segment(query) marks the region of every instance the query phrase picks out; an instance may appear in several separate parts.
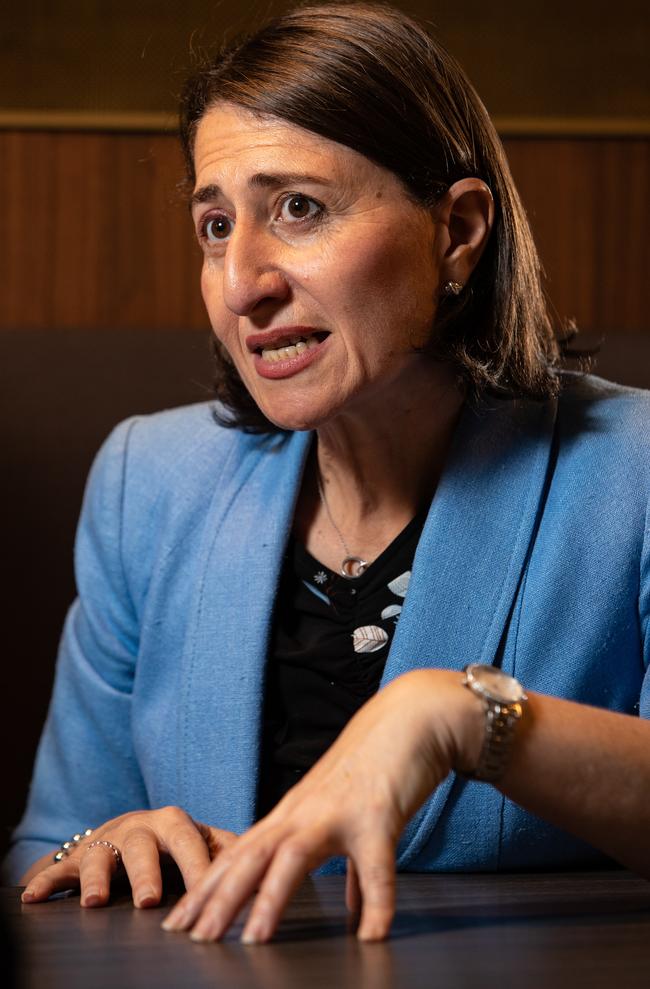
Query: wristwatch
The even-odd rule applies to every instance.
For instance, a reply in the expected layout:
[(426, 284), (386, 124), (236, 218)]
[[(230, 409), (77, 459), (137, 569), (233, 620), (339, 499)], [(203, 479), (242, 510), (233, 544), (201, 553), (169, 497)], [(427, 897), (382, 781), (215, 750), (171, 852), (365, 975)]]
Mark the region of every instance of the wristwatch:
[(464, 669), (463, 685), (478, 697), (483, 703), (486, 717), (484, 742), (477, 766), (473, 771), (461, 773), (467, 778), (490, 782), (496, 782), (501, 778), (507, 766), (517, 726), (523, 715), (528, 699), (521, 685), (516, 679), (489, 665), (469, 664)]

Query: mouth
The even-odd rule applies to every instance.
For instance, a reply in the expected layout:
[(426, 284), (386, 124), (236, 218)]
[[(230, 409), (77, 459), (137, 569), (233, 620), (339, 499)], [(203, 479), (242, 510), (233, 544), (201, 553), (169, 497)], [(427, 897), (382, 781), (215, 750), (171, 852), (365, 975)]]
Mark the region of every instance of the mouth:
[(292, 377), (304, 370), (320, 357), (327, 348), (326, 341), (330, 335), (330, 331), (318, 330), (312, 327), (294, 326), (292, 327), (279, 327), (266, 333), (252, 334), (246, 340), (246, 346), (253, 356), (255, 370), (263, 378), (276, 379)]
[(329, 335), (329, 331), (320, 331), (305, 327), (281, 328), (262, 334), (254, 334), (248, 337), (246, 343), (249, 350), (265, 361), (271, 363), (293, 360), (310, 350), (316, 349), (324, 340)]

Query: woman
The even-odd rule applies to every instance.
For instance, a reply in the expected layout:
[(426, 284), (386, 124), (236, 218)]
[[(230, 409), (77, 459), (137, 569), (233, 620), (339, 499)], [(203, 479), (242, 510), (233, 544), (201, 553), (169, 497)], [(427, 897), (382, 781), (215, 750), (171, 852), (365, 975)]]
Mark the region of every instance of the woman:
[[(620, 862), (649, 876), (650, 710), (650, 569), (647, 395), (559, 371), (531, 236), (497, 137), (478, 98), (455, 62), (406, 16), (384, 7), (352, 5), (294, 10), (222, 56), (189, 86), (184, 102), (182, 133), (192, 185), (192, 217), (204, 255), (202, 290), (217, 341), (219, 426), (207, 405), (130, 421), (117, 429), (97, 459), (88, 488), (76, 547), (79, 596), (66, 624), (52, 706), (40, 747), (29, 806), (16, 835), (12, 868), (26, 871), (26, 903), (79, 883), (82, 906), (105, 904), (114, 872), (123, 864), (138, 907), (160, 902), (162, 856), (176, 861), (188, 890), (164, 924), (200, 939), (218, 938), (259, 886), (243, 935), (248, 942), (269, 939), (293, 890), (309, 869), (347, 870), (347, 904), (362, 908), (359, 938), (384, 938), (394, 910), (394, 868), (415, 871), (564, 867)], [(52, 864), (53, 845), (83, 825), (95, 830), (66, 843)]]

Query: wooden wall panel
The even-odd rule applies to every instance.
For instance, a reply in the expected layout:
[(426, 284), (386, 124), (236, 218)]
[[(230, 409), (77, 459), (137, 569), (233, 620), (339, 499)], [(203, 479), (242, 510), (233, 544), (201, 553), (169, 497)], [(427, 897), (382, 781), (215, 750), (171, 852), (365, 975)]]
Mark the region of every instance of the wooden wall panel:
[[(46, 0), (18, 3), (0, 3), (0, 120), (4, 111), (81, 113), (95, 115), (176, 113), (178, 90), (192, 62), (191, 54), (204, 46), (212, 49), (236, 34), (261, 25), (266, 18), (295, 5), (295, 0), (182, 0), (113, 0), (109, 3), (84, 0)], [(464, 66), (493, 117), (628, 120), (634, 127), (649, 122), (650, 110), (647, 64), (650, 36), (647, 0), (591, 0), (498, 0), (497, 4), (476, 0), (393, 0), (393, 4), (421, 18)]]
[(0, 277), (4, 283), (0, 295), (0, 327), (116, 328), (192, 328), (208, 326), (198, 291), (200, 255), (193, 238), (184, 196), (177, 187), (184, 173), (174, 137), (154, 135), (7, 132), (0, 134), (0, 169), (5, 199), (3, 210), (4, 232), (0, 242)]
[[(208, 326), (198, 290), (200, 255), (194, 242), (184, 196), (178, 185), (184, 173), (174, 136), (156, 135), (16, 131), (0, 133), (0, 168), (4, 198), (0, 244), (0, 328), (128, 329), (199, 328)], [(645, 292), (650, 260), (645, 228), (650, 210), (650, 139), (578, 139), (530, 138), (506, 140), (511, 166), (530, 217), (548, 278), (547, 288), (559, 319), (574, 317), (588, 332), (650, 332)]]
[(645, 294), (645, 285), (650, 269), (650, 252), (646, 232), (647, 220), (650, 215), (650, 139), (573, 139), (524, 140), (512, 139), (505, 142), (513, 174), (528, 213), (546, 274), (546, 288), (560, 318), (575, 316), (580, 327), (596, 332), (607, 331), (650, 332), (650, 320)]

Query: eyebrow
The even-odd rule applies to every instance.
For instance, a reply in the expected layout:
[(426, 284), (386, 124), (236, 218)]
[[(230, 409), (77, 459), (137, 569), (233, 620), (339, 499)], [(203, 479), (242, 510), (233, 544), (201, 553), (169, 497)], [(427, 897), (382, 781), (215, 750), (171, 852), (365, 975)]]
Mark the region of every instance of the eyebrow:
[[(305, 183), (331, 186), (333, 181), (322, 176), (308, 174), (300, 172), (282, 172), (278, 173), (255, 173), (249, 180), (249, 188), (275, 188), (296, 183), (301, 184)], [(211, 183), (196, 190), (190, 198), (190, 209), (197, 205), (217, 199), (221, 194), (221, 189), (217, 184)]]

